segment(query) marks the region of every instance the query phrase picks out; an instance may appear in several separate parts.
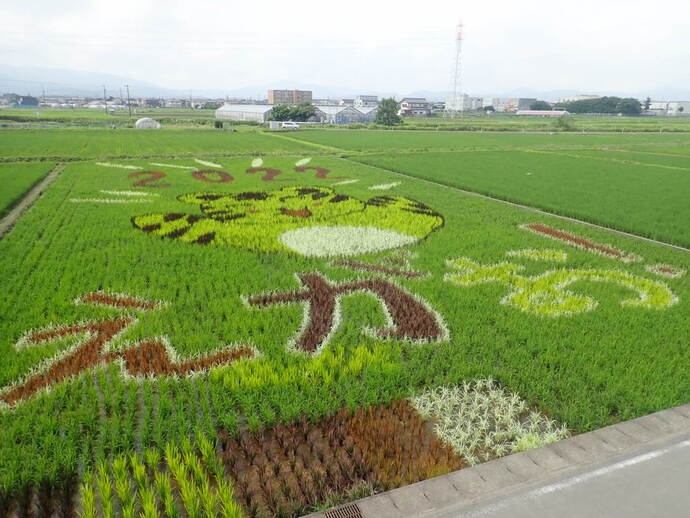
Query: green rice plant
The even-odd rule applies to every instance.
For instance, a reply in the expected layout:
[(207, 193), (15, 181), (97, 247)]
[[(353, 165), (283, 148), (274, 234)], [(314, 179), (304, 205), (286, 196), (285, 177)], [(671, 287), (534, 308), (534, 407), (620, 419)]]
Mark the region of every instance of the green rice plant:
[(424, 418), (433, 420), (436, 433), (471, 465), (482, 461), (550, 443), (564, 438), (569, 435), (567, 428), (535, 411), (530, 411), (526, 403), (517, 394), (511, 393), (502, 387), (494, 380), (490, 378), (461, 384), (457, 386), (441, 387), (425, 391), (411, 398), (410, 401)]
[(0, 164), (0, 181), (3, 187), (0, 193), (0, 217), (4, 215), (37, 183), (56, 165), (50, 162), (38, 162), (40, 163), (8, 164)]
[(197, 433), (196, 443), (206, 466), (216, 480), (222, 479), (224, 475), (224, 470), (222, 462), (219, 456), (217, 455), (215, 442), (209, 441), (206, 436), (200, 433)]
[(156, 472), (159, 466), (160, 461), (161, 457), (159, 449), (154, 447), (150, 447), (145, 449), (143, 453), (145, 463), (152, 472)]

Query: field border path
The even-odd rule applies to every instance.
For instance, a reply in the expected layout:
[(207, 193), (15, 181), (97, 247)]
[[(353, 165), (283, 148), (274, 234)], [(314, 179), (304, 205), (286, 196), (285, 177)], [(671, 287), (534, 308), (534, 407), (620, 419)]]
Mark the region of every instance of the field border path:
[[(463, 516), (487, 516), (510, 505), (511, 501), (531, 499), (538, 509), (538, 499), (543, 495), (562, 491), (584, 482), (593, 481), (632, 466), (665, 456), (690, 444), (690, 403), (565, 439), (542, 447), (510, 455), (437, 477), (372, 496), (331, 510), (309, 514), (308, 518), (410, 518), (414, 517), (435, 518), (459, 518)], [(595, 504), (583, 502), (584, 507)]]
[(46, 190), (59, 175), (65, 167), (65, 163), (58, 163), (47, 175), (30, 189), (23, 197), (20, 201), (16, 203), (6, 216), (0, 220), (0, 240), (12, 229), (16, 222), (33, 204)]
[(401, 177), (427, 183), (433, 185), (452, 190), (468, 195), (489, 200), (511, 206), (539, 214), (553, 217), (573, 223), (579, 224), (627, 237), (647, 242), (688, 253), (690, 253), (690, 249), (677, 245), (634, 234), (589, 222), (566, 216), (518, 203), (476, 192), (467, 190), (415, 176), (402, 173), (389, 169), (364, 163), (347, 157), (336, 157), (341, 160), (378, 170)]

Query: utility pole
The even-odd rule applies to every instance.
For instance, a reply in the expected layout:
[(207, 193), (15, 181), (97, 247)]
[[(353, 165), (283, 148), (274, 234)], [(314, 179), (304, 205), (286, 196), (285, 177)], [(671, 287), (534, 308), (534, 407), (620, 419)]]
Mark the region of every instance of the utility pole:
[(129, 114), (130, 119), (132, 115), (131, 109), (130, 94), (129, 85), (125, 85), (127, 92), (127, 102)]
[(464, 110), (464, 97), (462, 93), (461, 80), (462, 51), (463, 33), (463, 23), (461, 22), (457, 25), (456, 43), (456, 47), (453, 80), (453, 88), (451, 100), (452, 106), (448, 108), (448, 98), (446, 101), (446, 107), (444, 111), (444, 116), (451, 118), (455, 118), (460, 111), (462, 117)]
[(190, 96), (189, 105), (190, 109), (193, 108), (192, 89), (191, 91), (190, 89)]
[(108, 113), (107, 105), (106, 92), (106, 86), (104, 85), (102, 85), (103, 89), (103, 90), (104, 110), (107, 115)]
[(45, 106), (46, 101), (45, 97), (46, 95), (45, 91), (45, 87), (42, 83), (42, 102)]

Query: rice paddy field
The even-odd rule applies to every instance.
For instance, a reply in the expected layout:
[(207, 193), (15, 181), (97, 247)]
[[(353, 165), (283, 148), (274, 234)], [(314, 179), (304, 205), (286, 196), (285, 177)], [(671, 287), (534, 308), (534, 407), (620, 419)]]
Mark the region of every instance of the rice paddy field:
[[(0, 132), (1, 175), (14, 179), (44, 174), (60, 162), (66, 167), (0, 242), (4, 296), (0, 301), (0, 516), (293, 517), (690, 401), (690, 327), (689, 228), (686, 135), (627, 135), (469, 134), (430, 132), (316, 131), (272, 134), (174, 130), (146, 133), (95, 130), (9, 130)], [(563, 214), (680, 246), (674, 248), (555, 217)], [(458, 187), (554, 212), (546, 215), (449, 188)]]
[(47, 175), (50, 170), (54, 167), (55, 163), (45, 162), (39, 162), (35, 163), (9, 164), (0, 163), (0, 185), (2, 185), (0, 192), (0, 218), (4, 215), (16, 202), (20, 200), (29, 189)]

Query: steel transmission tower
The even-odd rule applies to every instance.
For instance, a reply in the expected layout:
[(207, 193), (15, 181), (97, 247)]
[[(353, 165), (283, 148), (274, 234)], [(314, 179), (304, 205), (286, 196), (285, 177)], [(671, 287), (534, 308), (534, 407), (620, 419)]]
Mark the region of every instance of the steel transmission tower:
[(458, 112), (463, 112), (463, 101), (461, 83), (462, 45), (463, 37), (463, 23), (461, 22), (457, 25), (456, 44), (456, 50), (452, 90), (450, 98), (446, 99), (446, 104), (444, 112), (444, 116), (450, 118), (454, 118), (458, 116)]

